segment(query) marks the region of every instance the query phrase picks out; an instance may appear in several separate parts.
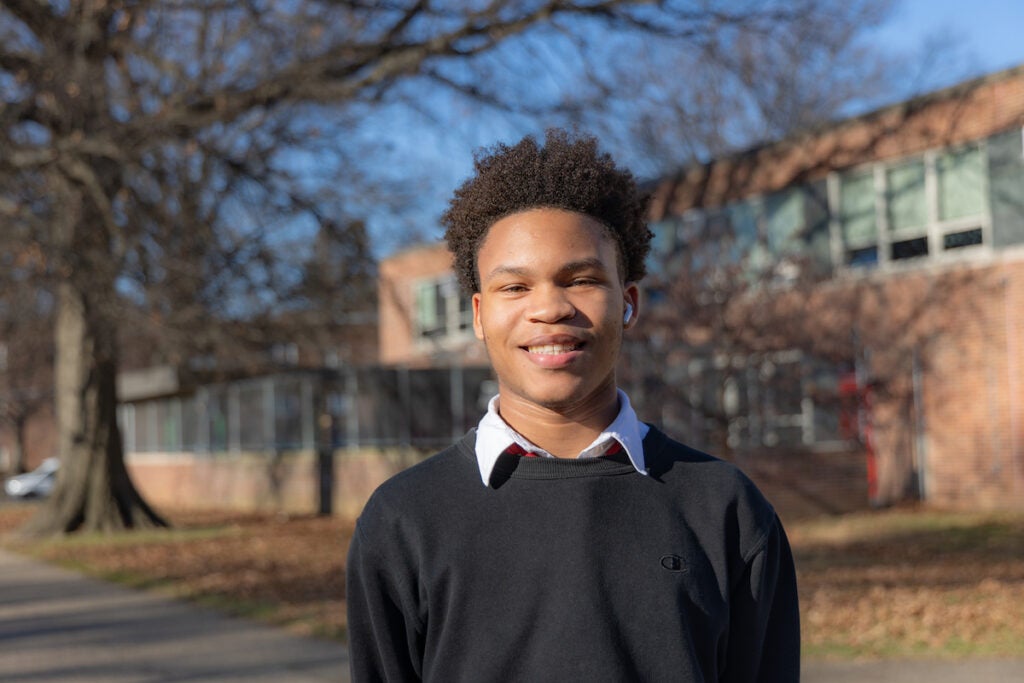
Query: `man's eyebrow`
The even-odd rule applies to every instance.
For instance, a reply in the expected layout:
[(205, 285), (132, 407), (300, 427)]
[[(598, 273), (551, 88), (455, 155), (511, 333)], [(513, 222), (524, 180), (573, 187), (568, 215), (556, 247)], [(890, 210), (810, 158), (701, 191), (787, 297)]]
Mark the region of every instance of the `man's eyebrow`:
[[(560, 275), (569, 274), (589, 269), (595, 269), (603, 272), (606, 271), (605, 265), (599, 258), (591, 257), (569, 262), (564, 264), (557, 270)], [(508, 275), (516, 277), (525, 277), (531, 274), (530, 267), (510, 265), (499, 265), (487, 273), (484, 279), (489, 280), (494, 277), (500, 275)]]
[(604, 272), (606, 269), (604, 262), (595, 257), (591, 257), (564, 264), (558, 271), (563, 274), (576, 272), (589, 269), (595, 269)]
[(524, 277), (530, 273), (529, 269), (527, 267), (506, 265), (499, 265), (487, 273), (484, 279), (489, 280), (498, 275), (509, 275), (519, 277)]

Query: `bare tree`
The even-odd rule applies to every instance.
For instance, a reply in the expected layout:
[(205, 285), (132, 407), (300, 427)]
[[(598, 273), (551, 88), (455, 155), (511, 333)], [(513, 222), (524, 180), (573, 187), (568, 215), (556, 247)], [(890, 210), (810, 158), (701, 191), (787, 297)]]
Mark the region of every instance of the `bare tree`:
[(617, 116), (611, 121), (592, 107), (575, 112), (582, 125), (597, 129), (633, 159), (632, 166), (651, 178), (803, 131), (899, 98), (906, 63), (869, 43), (872, 32), (887, 21), (895, 3), (891, 0), (858, 0), (846, 3), (791, 4), (780, 6), (795, 13), (784, 26), (762, 15), (761, 20), (723, 25), (695, 36), (693, 50), (675, 50), (672, 36), (651, 35), (628, 60), (614, 60), (592, 77), (593, 101), (612, 99)]
[(11, 437), (11, 459), (9, 470), (14, 473), (25, 472), (27, 467), (27, 431), (29, 423), (34, 417), (53, 407), (53, 348), (52, 337), (53, 313), (52, 298), (47, 292), (36, 289), (23, 282), (16, 283), (0, 292), (0, 423), (8, 429)]
[[(332, 0), (199, 2), (195, 0), (74, 0), (58, 3), (10, 0), (0, 8), (0, 212), (4, 254), (40, 253), (38, 272), (55, 292), (56, 398), (62, 469), (55, 494), (31, 525), (39, 533), (162, 525), (163, 521), (137, 494), (126, 472), (116, 417), (116, 377), (125, 337), (155, 340), (154, 353), (182, 356), (180, 349), (213, 348), (224, 331), (262, 330), (258, 323), (286, 310), (299, 292), (314, 233), (327, 226), (344, 244), (367, 207), (402, 200), (401, 184), (374, 182), (388, 175), (372, 164), (380, 137), (368, 135), (375, 117), (396, 107), (413, 107), (452, 96), (537, 114), (553, 105), (527, 82), (507, 77), (522, 67), (545, 70), (613, 28), (676, 38), (682, 50), (735, 25), (786, 26), (814, 8), (771, 4), (760, 10), (739, 2), (732, 8), (607, 0), (480, 1), (469, 4), (410, 0), (382, 3)], [(564, 96), (557, 88), (546, 87), (557, 105)], [(546, 68), (537, 57), (545, 49), (553, 58)]]

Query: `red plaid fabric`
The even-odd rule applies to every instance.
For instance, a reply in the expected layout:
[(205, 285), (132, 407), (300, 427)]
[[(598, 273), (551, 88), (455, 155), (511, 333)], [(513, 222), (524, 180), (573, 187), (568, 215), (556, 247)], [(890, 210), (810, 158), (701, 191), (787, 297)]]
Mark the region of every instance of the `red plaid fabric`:
[(505, 449), (505, 453), (515, 456), (524, 457), (541, 457), (540, 455), (534, 452), (526, 450), (517, 443), (512, 443)]
[[(506, 448), (504, 452), (510, 455), (521, 457), (543, 457), (539, 454), (525, 449), (517, 443), (513, 443)], [(618, 454), (623, 451), (623, 447), (619, 441), (613, 440), (605, 452), (600, 457)]]

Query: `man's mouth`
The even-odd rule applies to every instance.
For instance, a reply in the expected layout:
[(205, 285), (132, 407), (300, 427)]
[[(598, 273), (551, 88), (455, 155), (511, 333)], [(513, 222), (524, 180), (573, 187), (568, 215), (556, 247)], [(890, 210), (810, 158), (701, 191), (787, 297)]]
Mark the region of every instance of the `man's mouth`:
[(557, 355), (572, 352), (580, 349), (584, 345), (581, 343), (576, 343), (572, 344), (550, 344), (530, 346), (526, 347), (527, 351), (534, 354), (545, 355)]

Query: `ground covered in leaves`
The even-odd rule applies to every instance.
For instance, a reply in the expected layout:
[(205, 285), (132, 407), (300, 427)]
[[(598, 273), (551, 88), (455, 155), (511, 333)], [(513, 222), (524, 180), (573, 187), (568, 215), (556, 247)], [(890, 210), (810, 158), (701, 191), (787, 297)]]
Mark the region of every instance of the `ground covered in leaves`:
[[(1024, 514), (958, 514), (913, 510), (892, 510), (789, 524), (788, 529), (797, 559), (803, 615), (804, 650), (808, 656), (830, 658), (1024, 656)], [(80, 536), (42, 541), (22, 541), (8, 535), (32, 513), (31, 505), (0, 505), (0, 533), (5, 547), (111, 579), (192, 599), (236, 613), (261, 618), (299, 633), (344, 638), (344, 561), (352, 524), (331, 518), (226, 512), (165, 511), (175, 528), (169, 531), (149, 531), (119, 536)]]
[(26, 505), (0, 507), (0, 537), (5, 547), (131, 586), (155, 590), (196, 601), (240, 615), (261, 618), (303, 635), (344, 638), (344, 563), (352, 525), (335, 518), (230, 512), (163, 511), (173, 528), (169, 530), (150, 530), (114, 536), (86, 535), (27, 542), (4, 533), (15, 529), (32, 512)]
[(1024, 657), (1024, 514), (953, 514), (914, 510), (902, 510), (862, 514), (795, 525), (790, 532), (797, 559), (805, 653), (809, 656), (837, 658), (862, 657)]

